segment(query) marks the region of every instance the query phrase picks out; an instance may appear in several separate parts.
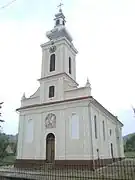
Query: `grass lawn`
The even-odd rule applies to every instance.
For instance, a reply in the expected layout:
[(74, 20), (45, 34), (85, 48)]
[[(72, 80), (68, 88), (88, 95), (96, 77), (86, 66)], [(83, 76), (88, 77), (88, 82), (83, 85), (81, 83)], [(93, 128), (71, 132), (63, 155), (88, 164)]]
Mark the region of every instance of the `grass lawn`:
[(6, 166), (4, 165), (10, 165), (14, 164), (14, 162), (16, 158), (16, 156), (8, 156), (4, 157), (4, 159), (0, 159), (0, 166), (4, 166), (2, 165)]
[(135, 157), (135, 151), (133, 152), (125, 152), (125, 156), (128, 157)]

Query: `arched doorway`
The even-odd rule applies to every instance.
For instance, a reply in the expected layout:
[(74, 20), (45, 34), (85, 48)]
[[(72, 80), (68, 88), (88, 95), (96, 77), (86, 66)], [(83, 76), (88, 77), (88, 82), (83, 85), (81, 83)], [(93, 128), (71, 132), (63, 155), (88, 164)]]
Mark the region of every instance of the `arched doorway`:
[(55, 157), (55, 138), (54, 134), (51, 133), (47, 135), (46, 140), (46, 161), (50, 163), (52, 163), (54, 161)]

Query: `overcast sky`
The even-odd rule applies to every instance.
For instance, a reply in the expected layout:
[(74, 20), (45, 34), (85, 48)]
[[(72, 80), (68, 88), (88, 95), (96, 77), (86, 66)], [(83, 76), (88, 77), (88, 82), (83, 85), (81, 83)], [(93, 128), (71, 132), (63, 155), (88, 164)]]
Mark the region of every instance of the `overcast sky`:
[[(92, 94), (98, 101), (115, 115), (119, 116), (120, 120), (124, 123), (123, 134), (135, 132), (135, 119), (130, 105), (135, 105), (135, 55), (135, 0), (63, 0), (64, 5), (63, 10), (67, 21), (66, 25), (73, 37), (75, 46), (79, 52), (77, 56), (77, 81), (82, 87), (86, 82), (87, 77), (89, 77), (92, 87)], [(4, 132), (15, 134), (18, 129), (18, 115), (15, 111), (16, 108), (20, 107), (20, 100), (24, 91), (27, 97), (35, 92), (39, 85), (36, 79), (40, 78), (41, 68), (41, 59), (42, 57), (40, 45), (48, 40), (45, 36), (46, 31), (51, 30), (54, 25), (53, 19), (56, 12), (58, 12), (57, 6), (61, 0), (18, 0), (5, 9), (0, 9), (0, 101), (4, 101), (3, 110), (3, 117), (6, 121), (3, 126)], [(4, 5), (11, 0), (0, 0), (0, 6)]]

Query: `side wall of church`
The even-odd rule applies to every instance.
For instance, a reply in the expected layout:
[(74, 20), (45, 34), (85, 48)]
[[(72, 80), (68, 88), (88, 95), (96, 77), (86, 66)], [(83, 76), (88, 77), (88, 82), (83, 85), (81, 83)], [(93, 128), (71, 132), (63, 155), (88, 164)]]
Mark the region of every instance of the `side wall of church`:
[[(112, 158), (111, 145), (112, 144), (113, 157), (115, 158), (120, 157), (124, 157), (123, 146), (123, 145), (122, 141), (118, 141), (117, 138), (117, 132), (116, 134), (117, 128), (120, 129), (121, 125), (116, 124), (116, 123), (112, 118), (108, 116), (99, 109), (98, 109), (93, 105), (92, 104), (90, 109), (91, 113), (92, 129), (92, 134), (93, 134), (92, 138), (93, 140), (93, 144), (94, 158), (96, 159), (98, 158), (103, 159), (107, 159)], [(96, 116), (96, 128), (95, 125), (94, 116)], [(96, 138), (95, 131), (97, 131), (97, 136)], [(122, 138), (122, 134), (118, 137)], [(104, 122), (104, 130), (103, 127), (103, 120)]]

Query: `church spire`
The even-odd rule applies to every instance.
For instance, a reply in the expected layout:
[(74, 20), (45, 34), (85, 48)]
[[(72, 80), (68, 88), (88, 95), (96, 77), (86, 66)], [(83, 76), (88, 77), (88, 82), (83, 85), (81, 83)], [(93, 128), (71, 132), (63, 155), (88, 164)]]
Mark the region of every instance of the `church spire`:
[(66, 21), (65, 22), (65, 17), (62, 11), (62, 8), (60, 8), (64, 5), (61, 3), (57, 6), (59, 8), (59, 12), (55, 15), (55, 20), (54, 18), (55, 22), (55, 27), (62, 26), (64, 26)]
[(65, 18), (64, 14), (63, 14), (61, 6), (63, 5), (61, 2), (59, 6), (58, 4), (59, 10), (59, 11), (56, 15), (55, 13), (55, 17), (54, 19), (55, 23), (54, 28), (50, 31), (47, 32), (46, 35), (50, 40), (55, 40), (60, 38), (64, 38), (65, 37), (69, 42), (73, 42), (71, 41), (73, 40), (71, 35), (70, 34), (67, 30), (65, 26), (66, 21)]

